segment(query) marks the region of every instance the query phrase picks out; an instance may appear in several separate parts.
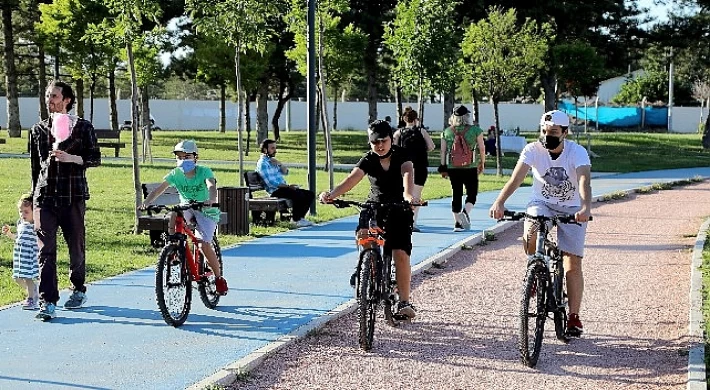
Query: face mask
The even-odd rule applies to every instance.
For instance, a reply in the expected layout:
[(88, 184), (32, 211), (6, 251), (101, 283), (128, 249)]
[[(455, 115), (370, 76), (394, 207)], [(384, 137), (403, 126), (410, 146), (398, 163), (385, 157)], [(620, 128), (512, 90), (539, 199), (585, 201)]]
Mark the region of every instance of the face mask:
[(540, 137), (540, 141), (546, 149), (551, 150), (553, 150), (557, 148), (561, 143), (561, 138), (559, 137), (547, 135), (543, 137)]
[(194, 160), (180, 160), (177, 162), (177, 166), (185, 173), (191, 172), (191, 171), (195, 169), (196, 163)]

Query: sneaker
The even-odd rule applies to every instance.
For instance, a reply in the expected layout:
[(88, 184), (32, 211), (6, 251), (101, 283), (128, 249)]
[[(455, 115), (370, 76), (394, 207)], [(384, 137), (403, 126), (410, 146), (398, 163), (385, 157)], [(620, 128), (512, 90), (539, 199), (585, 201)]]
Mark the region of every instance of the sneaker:
[(222, 296), (227, 295), (228, 291), (228, 286), (226, 281), (224, 277), (220, 277), (215, 280), (215, 285), (217, 294)]
[(85, 293), (77, 290), (74, 291), (67, 301), (65, 302), (64, 307), (66, 309), (78, 309), (82, 307), (85, 303), (87, 299)]
[(37, 300), (30, 297), (28, 297), (25, 302), (23, 302), (22, 306), (21, 306), (23, 310), (37, 310), (39, 309), (39, 305)]
[(470, 219), (466, 211), (464, 210), (463, 210), (457, 214), (457, 220), (465, 231), (469, 229), (471, 225), (470, 223)]
[(294, 221), (295, 226), (298, 228), (304, 227), (308, 227), (313, 225), (313, 223), (304, 218), (301, 219), (297, 221)]
[(405, 317), (409, 319), (412, 319), (416, 317), (416, 312), (414, 307), (410, 302), (406, 301), (400, 301), (398, 304), (398, 309), (396, 315), (398, 316)]
[(464, 231), (463, 227), (462, 226), (459, 222), (456, 222), (455, 226), (453, 230), (455, 232), (459, 232)]
[(46, 322), (56, 317), (55, 310), (55, 304), (42, 301), (40, 303), (40, 310), (35, 318)]
[(580, 319), (578, 314), (570, 313), (567, 324), (567, 330), (566, 335), (572, 337), (580, 337), (583, 332), (583, 326)]
[(413, 225), (412, 228), (412, 232), (421, 232), (421, 230), (415, 225)]
[(351, 275), (350, 280), (350, 286), (353, 288), (355, 288), (356, 284), (357, 274), (357, 270)]

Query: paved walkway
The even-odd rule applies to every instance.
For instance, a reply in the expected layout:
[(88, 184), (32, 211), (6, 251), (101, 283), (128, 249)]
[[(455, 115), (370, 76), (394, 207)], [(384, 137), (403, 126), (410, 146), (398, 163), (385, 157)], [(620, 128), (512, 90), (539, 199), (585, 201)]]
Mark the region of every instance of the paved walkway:
[[(222, 300), (217, 310), (207, 310), (198, 299), (193, 300), (193, 310), (185, 325), (177, 330), (164, 324), (155, 306), (153, 269), (149, 268), (103, 280), (89, 286), (87, 308), (73, 312), (59, 310), (58, 318), (49, 323), (38, 323), (16, 305), (0, 309), (0, 333), (3, 343), (0, 353), (0, 389), (72, 388), (91, 389), (174, 389), (187, 387), (212, 375), (229, 364), (244, 358), (278, 340), (288, 339), (349, 302), (353, 295), (347, 281), (354, 265), (355, 249), (352, 236), (355, 216), (316, 226), (258, 239), (224, 251), (225, 272), (231, 287), (230, 294)], [(412, 264), (424, 263), (446, 251), (453, 252), (461, 241), (497, 224), (487, 217), (487, 211), (497, 192), (482, 193), (472, 215), (472, 228), (470, 232), (452, 233), (448, 199), (434, 201), (420, 212), (420, 222), (423, 232), (415, 235)], [(697, 176), (710, 177), (710, 167), (606, 176), (593, 179), (594, 196)], [(523, 208), (530, 189), (522, 188), (512, 197), (507, 206), (512, 209)], [(68, 295), (68, 291), (62, 291), (61, 305)]]

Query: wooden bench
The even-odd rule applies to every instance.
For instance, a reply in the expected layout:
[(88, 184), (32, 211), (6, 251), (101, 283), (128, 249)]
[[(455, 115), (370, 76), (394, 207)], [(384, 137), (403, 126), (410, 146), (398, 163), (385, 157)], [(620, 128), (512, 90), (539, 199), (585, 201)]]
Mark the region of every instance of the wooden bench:
[(251, 214), (253, 223), (259, 225), (269, 226), (274, 224), (276, 212), (280, 213), (280, 220), (290, 220), (292, 215), (292, 203), (291, 199), (273, 197), (266, 193), (264, 181), (257, 171), (245, 171), (244, 178), (249, 191), (248, 202), (248, 207)]
[[(168, 230), (169, 215), (165, 212), (154, 214), (148, 211), (147, 214), (139, 216), (138, 225), (138, 231), (148, 230), (150, 234), (151, 245), (157, 248), (162, 247)], [(158, 197), (151, 203), (155, 205), (176, 205), (181, 202), (176, 187), (170, 186)], [(162, 183), (141, 183), (144, 200), (149, 194)], [(228, 220), (227, 213), (222, 212), (220, 218), (219, 225), (227, 224)]]
[(98, 141), (97, 145), (100, 147), (114, 148), (115, 152), (115, 157), (119, 157), (119, 149), (126, 147), (126, 143), (120, 142), (120, 135), (121, 131), (118, 131), (106, 129), (95, 129), (95, 133)]

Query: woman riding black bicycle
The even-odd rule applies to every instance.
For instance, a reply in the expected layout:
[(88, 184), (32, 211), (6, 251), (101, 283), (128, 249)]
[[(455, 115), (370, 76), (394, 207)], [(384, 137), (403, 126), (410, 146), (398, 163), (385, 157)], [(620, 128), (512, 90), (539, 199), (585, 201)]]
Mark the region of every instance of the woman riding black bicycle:
[[(419, 199), (414, 199), (412, 195), (413, 183), (413, 166), (406, 153), (399, 147), (392, 145), (392, 127), (384, 121), (378, 120), (369, 125), (368, 133), (371, 150), (363, 156), (348, 176), (332, 190), (323, 192), (319, 196), (320, 202), (329, 203), (339, 196), (345, 194), (356, 185), (367, 175), (371, 185), (367, 201), (386, 203), (397, 203), (406, 200), (412, 203), (419, 203)], [(410, 258), (412, 247), (411, 237), (412, 233), (413, 213), (411, 209), (390, 208), (377, 211), (377, 224), (384, 229), (386, 238), (385, 250), (391, 250), (395, 262), (397, 287), (400, 299), (396, 315), (414, 318), (416, 314), (414, 306), (410, 302), (411, 271)], [(361, 215), (356, 234), (367, 234), (367, 216)], [(351, 278), (351, 285), (354, 285), (354, 278)]]
[[(563, 253), (570, 313), (567, 325), (567, 336), (579, 337), (584, 330), (579, 316), (584, 286), (582, 267), (587, 222), (591, 216), (591, 199), (592, 195), (590, 181), (591, 162), (585, 149), (572, 141), (565, 139), (568, 133), (569, 117), (563, 112), (555, 110), (543, 114), (540, 123), (540, 141), (528, 144), (522, 151), (510, 179), (503, 188), (490, 209), (490, 217), (501, 220), (505, 209), (505, 202), (521, 184), (528, 172), (532, 169), (533, 183), (531, 199), (526, 212), (532, 215), (556, 216), (567, 214), (574, 215), (577, 224), (562, 224), (557, 227), (559, 248)], [(535, 253), (536, 238), (538, 229), (534, 223), (526, 220), (524, 237), (525, 249), (528, 255)]]

